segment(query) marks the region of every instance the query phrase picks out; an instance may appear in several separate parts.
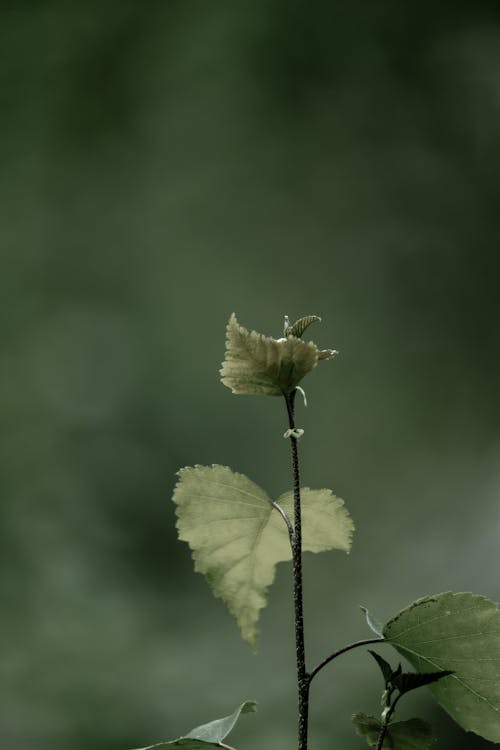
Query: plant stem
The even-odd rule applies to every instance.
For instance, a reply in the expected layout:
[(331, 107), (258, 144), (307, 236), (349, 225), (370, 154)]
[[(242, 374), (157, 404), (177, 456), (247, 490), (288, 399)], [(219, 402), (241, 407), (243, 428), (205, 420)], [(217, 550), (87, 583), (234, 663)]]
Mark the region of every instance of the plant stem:
[(388, 726), (387, 722), (384, 722), (381, 727), (381, 729), (377, 740), (377, 744), (375, 750), (382, 750), (383, 745), (387, 730), (387, 726)]
[(382, 723), (375, 750), (382, 750), (384, 741), (387, 731), (388, 726), (394, 712), (397, 704), (402, 695), (401, 693), (394, 701), (390, 707)]
[[(298, 699), (298, 750), (307, 750), (308, 734), (308, 718), (310, 678), (306, 670), (305, 655), (303, 610), (302, 573), (302, 545), (300, 479), (297, 438), (290, 435), (293, 482), (294, 506), (294, 528), (292, 542), (293, 580), (295, 632)], [(295, 430), (294, 406), (296, 391), (285, 395), (290, 430)]]
[(322, 660), (311, 672), (309, 676), (310, 683), (312, 680), (326, 665), (339, 656), (353, 649), (363, 646), (384, 642), (384, 638), (377, 637), (377, 638), (366, 639), (354, 642), (347, 645)]

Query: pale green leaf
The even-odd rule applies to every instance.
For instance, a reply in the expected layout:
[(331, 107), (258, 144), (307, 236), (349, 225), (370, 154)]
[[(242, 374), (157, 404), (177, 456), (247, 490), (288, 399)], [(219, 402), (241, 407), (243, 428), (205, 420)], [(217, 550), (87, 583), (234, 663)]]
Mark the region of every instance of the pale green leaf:
[[(385, 750), (429, 750), (433, 739), (430, 725), (421, 719), (415, 718), (409, 720), (389, 723), (382, 747)], [(362, 713), (358, 713), (351, 717), (358, 734), (366, 739), (367, 743), (370, 747), (375, 747), (381, 730), (381, 722), (373, 716), (369, 716)]]
[(225, 738), (233, 729), (241, 714), (252, 712), (256, 712), (256, 701), (247, 701), (237, 707), (231, 715), (199, 726), (189, 732), (186, 738), (201, 740), (206, 742), (221, 743)]
[(220, 371), (222, 383), (231, 389), (234, 394), (281, 395), (290, 393), (307, 373), (317, 366), (320, 350), (311, 342), (307, 343), (294, 336), (290, 336), (279, 339), (268, 337), (240, 326), (233, 312), (229, 320), (226, 331), (226, 347), (225, 358)]
[(430, 689), (443, 708), (466, 730), (472, 731), (493, 742), (500, 742), (500, 613), (494, 602), (484, 597), (468, 593), (448, 593), (422, 598), (402, 611), (384, 627), (383, 636), (420, 672), (450, 670), (454, 673), (432, 685)]
[[(255, 649), (259, 613), (266, 603), (267, 590), (274, 578), (276, 563), (292, 559), (287, 527), (267, 494), (247, 477), (223, 466), (215, 465), (211, 467), (198, 466), (181, 469), (173, 497), (177, 510), (179, 538), (188, 543), (192, 551), (196, 570), (205, 574), (214, 594), (222, 599), (237, 622), (243, 638)], [(331, 549), (349, 550), (353, 525), (342, 501), (327, 490), (311, 490), (305, 487), (302, 491), (303, 523), (303, 549), (315, 552)], [(289, 517), (293, 519), (293, 493), (286, 493), (277, 501)]]
[[(308, 551), (316, 553), (333, 549), (349, 552), (351, 545), (354, 525), (342, 499), (337, 497), (328, 489), (314, 490), (304, 486), (301, 490), (302, 542), (303, 551)], [(276, 502), (287, 514), (289, 518), (293, 518), (294, 499), (293, 492), (287, 492), (280, 496)]]
[(199, 726), (193, 729), (187, 734), (181, 737), (171, 741), (162, 742), (139, 749), (142, 750), (161, 750), (171, 748), (181, 747), (185, 750), (194, 750), (227, 747), (221, 743), (225, 738), (233, 729), (241, 714), (255, 711), (257, 704), (253, 701), (247, 701), (235, 709), (231, 715)]
[(276, 563), (290, 558), (290, 550), (288, 532), (283, 520), (273, 508), (270, 499), (264, 491), (244, 475), (233, 472), (228, 467), (218, 466), (209, 467), (197, 466), (182, 469), (179, 473), (180, 478), (172, 497), (177, 505), (177, 526), (180, 539), (189, 543), (192, 550), (196, 571), (205, 574), (215, 596), (222, 598), (237, 622), (243, 638), (255, 648), (259, 611), (266, 605), (266, 591), (274, 578)]

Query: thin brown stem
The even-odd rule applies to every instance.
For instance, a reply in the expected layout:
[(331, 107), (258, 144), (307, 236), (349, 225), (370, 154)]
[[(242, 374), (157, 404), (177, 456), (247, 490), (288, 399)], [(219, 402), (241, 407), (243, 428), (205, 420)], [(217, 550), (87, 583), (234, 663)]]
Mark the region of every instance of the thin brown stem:
[(390, 720), (395, 710), (397, 704), (402, 695), (401, 693), (394, 701), (390, 707), (382, 723), (375, 750), (382, 750), (383, 746)]
[(384, 722), (381, 727), (381, 729), (377, 740), (377, 744), (375, 750), (382, 750), (383, 745), (387, 730), (387, 726), (388, 726), (386, 722)]
[[(275, 505), (276, 509), (280, 511), (288, 528), (292, 550), (294, 611), (296, 651), (297, 686), (298, 694), (298, 750), (307, 750), (308, 742), (308, 723), (310, 683), (322, 668), (338, 656), (357, 647), (384, 641), (380, 638), (367, 639), (350, 644), (332, 654), (325, 659), (309, 674), (306, 669), (303, 606), (302, 575), (302, 529), (300, 479), (297, 437), (292, 432), (290, 436), (294, 505), (294, 520), (293, 527), (281, 508)], [(294, 408), (296, 390), (291, 393), (285, 395), (290, 431), (296, 431)]]
[[(305, 655), (303, 604), (302, 579), (302, 545), (300, 478), (297, 439), (292, 433), (290, 437), (293, 483), (294, 507), (294, 520), (292, 544), (293, 576), (294, 606), (298, 702), (298, 750), (307, 750), (308, 732), (308, 718), (310, 678), (306, 670)], [(295, 430), (294, 405), (296, 390), (289, 394), (285, 395), (290, 430)]]

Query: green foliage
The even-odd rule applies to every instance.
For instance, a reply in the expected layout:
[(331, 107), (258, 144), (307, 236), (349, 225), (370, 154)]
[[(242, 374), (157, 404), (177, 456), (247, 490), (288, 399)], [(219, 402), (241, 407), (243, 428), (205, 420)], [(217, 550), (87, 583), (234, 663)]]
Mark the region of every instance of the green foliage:
[[(240, 326), (233, 312), (229, 320), (226, 331), (226, 347), (225, 358), (220, 372), (222, 383), (228, 387), (236, 394), (271, 395), (282, 395), (291, 393), (306, 374), (316, 367), (318, 360), (330, 358), (335, 354), (333, 350), (320, 350), (313, 342), (306, 343), (296, 336), (292, 335), (279, 339), (268, 337)], [(301, 321), (297, 321), (292, 328), (299, 325)]]
[(381, 670), (383, 676), (386, 689), (391, 692), (396, 690), (402, 695), (423, 686), (431, 684), (452, 674), (452, 672), (448, 670), (426, 673), (411, 673), (403, 672), (400, 663), (395, 671), (393, 670), (389, 663), (373, 650), (368, 651), (373, 656)]
[[(277, 562), (293, 560), (295, 632), (299, 701), (299, 749), (307, 749), (307, 719), (310, 681), (333, 658), (357, 646), (374, 642), (375, 638), (351, 644), (325, 658), (311, 673), (306, 670), (303, 623), (302, 579), (300, 557), (303, 551), (350, 550), (353, 523), (342, 501), (326, 489), (301, 488), (300, 510), (302, 535), (294, 527), (297, 510), (293, 492), (284, 493), (275, 502), (249, 478), (222, 465), (199, 466), (181, 468), (173, 497), (176, 507), (178, 535), (191, 547), (196, 571), (204, 573), (215, 596), (220, 597), (235, 618), (243, 639), (255, 648), (260, 610), (266, 605), (268, 589), (274, 579)], [(438, 700), (460, 725), (494, 741), (500, 741), (500, 620), (494, 603), (478, 595), (445, 593), (417, 601), (382, 627), (363, 606), (367, 622), (378, 638), (390, 643), (414, 665), (416, 673), (403, 672), (401, 663), (395, 669), (380, 655), (370, 650), (384, 677), (381, 720), (359, 713), (352, 718), (357, 731), (371, 747), (380, 745), (387, 750), (428, 750), (432, 739), (429, 725), (418, 718), (394, 723), (393, 716), (402, 695), (428, 685)], [(295, 427), (293, 394), (302, 378), (316, 366), (319, 360), (333, 357), (334, 350), (320, 351), (313, 342), (306, 343), (300, 338), (309, 326), (321, 318), (309, 315), (290, 324), (286, 316), (283, 338), (275, 339), (243, 328), (232, 313), (227, 326), (226, 351), (221, 371), (221, 382), (238, 394), (285, 395), (290, 427), (284, 435), (291, 438), (293, 486), (299, 485), (297, 441), (304, 431)], [(177, 740), (158, 744), (142, 750), (175, 746), (193, 750), (204, 747), (229, 747), (221, 743), (242, 712), (254, 710), (254, 703), (244, 703), (230, 716), (201, 726)]]
[[(336, 549), (348, 553), (351, 547), (354, 524), (350, 515), (346, 508), (342, 499), (336, 496), (328, 489), (321, 489), (317, 490), (302, 486), (301, 491), (302, 541), (302, 550), (316, 553)], [(286, 512), (289, 517), (293, 517), (293, 491), (281, 494), (276, 503)]]
[(450, 670), (441, 670), (443, 671), (424, 673), (400, 673), (393, 678), (393, 685), (400, 693), (402, 695), (423, 686), (428, 686), (454, 673)]
[[(417, 717), (409, 720), (389, 723), (382, 747), (384, 750), (428, 750), (433, 739), (430, 725)], [(375, 747), (383, 724), (374, 717), (362, 713), (358, 713), (351, 717), (358, 734), (365, 738), (370, 747)]]
[[(216, 465), (211, 467), (198, 466), (181, 469), (173, 497), (177, 507), (179, 538), (187, 542), (192, 550), (196, 571), (204, 573), (215, 595), (223, 600), (236, 620), (243, 638), (255, 649), (259, 612), (265, 606), (267, 590), (274, 578), (276, 563), (292, 559), (287, 526), (267, 494), (247, 477), (223, 466)], [(303, 550), (317, 552), (331, 549), (350, 550), (353, 523), (342, 501), (327, 490), (313, 490), (302, 488), (303, 518)], [(290, 517), (293, 512), (293, 495), (289, 491), (277, 499), (280, 506)]]
[(373, 656), (377, 663), (382, 673), (384, 680), (385, 686), (388, 687), (394, 674), (393, 670), (390, 664), (377, 653), (369, 649), (369, 653)]
[(255, 712), (257, 704), (253, 701), (247, 701), (242, 704), (230, 715), (199, 726), (193, 729), (187, 734), (181, 737), (171, 741), (162, 742), (139, 749), (142, 750), (164, 750), (162, 749), (181, 747), (185, 750), (198, 750), (202, 749), (228, 747), (222, 743), (225, 738), (232, 730), (242, 713)]
[(500, 613), (493, 601), (470, 593), (454, 593), (448, 592), (418, 600), (386, 624), (383, 631), (384, 637), (420, 672), (427, 672), (430, 666), (433, 670), (451, 670), (453, 674), (431, 686), (431, 690), (440, 704), (463, 728), (494, 742), (500, 742)]

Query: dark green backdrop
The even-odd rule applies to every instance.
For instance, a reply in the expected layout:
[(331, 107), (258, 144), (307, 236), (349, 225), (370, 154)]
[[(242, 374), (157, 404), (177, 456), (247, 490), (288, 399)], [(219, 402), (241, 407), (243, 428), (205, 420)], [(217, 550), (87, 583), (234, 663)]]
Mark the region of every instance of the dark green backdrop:
[[(239, 746), (288, 750), (295, 743), (295, 699), (289, 568), (281, 567), (264, 618), (257, 657), (240, 641), (235, 625), (192, 566), (186, 546), (176, 541), (171, 495), (177, 468), (187, 464), (220, 462), (246, 473), (276, 496), (290, 485), (285, 412), (279, 399), (232, 396), (218, 381), (226, 321), (233, 309), (246, 326), (278, 336), (284, 315), (322, 314), (324, 323), (313, 330), (316, 343), (342, 352), (307, 378), (308, 409), (300, 408), (304, 484), (329, 487), (345, 498), (357, 526), (352, 554), (333, 553), (305, 559), (306, 625), (311, 662), (367, 631), (357, 605), (365, 604), (383, 621), (418, 596), (448, 590), (471, 590), (498, 599), (500, 449), (499, 366), (500, 10), (496, 2), (461, 3), (217, 1), (3, 2), (0, 10), (1, 68), (0, 480), (0, 746), (8, 750), (121, 750), (176, 736), (195, 724), (229, 713), (243, 699), (259, 700), (259, 715), (243, 719), (232, 740)], [(369, 656), (356, 652), (321, 674), (312, 693), (311, 750), (363, 748), (348, 722), (353, 711), (377, 712), (381, 679)], [(488, 747), (454, 728), (422, 690), (401, 713), (419, 712), (437, 725), (441, 750)]]

